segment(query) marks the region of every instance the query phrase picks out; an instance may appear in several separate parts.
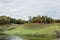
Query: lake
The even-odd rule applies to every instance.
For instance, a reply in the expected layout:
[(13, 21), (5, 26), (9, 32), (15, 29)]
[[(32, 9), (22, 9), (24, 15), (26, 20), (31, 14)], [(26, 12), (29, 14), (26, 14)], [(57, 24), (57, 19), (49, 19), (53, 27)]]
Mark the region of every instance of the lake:
[(0, 40), (60, 40), (60, 38), (56, 38), (48, 37), (42, 37), (44, 38), (40, 37), (29, 37), (23, 36), (25, 37), (21, 36), (23, 37), (18, 36), (14, 36), (6, 35), (0, 35)]

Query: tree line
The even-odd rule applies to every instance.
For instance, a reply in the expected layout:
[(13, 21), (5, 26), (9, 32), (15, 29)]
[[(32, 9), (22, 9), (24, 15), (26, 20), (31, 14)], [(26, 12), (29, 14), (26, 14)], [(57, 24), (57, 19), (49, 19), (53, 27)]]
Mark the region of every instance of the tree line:
[(0, 25), (5, 24), (9, 24), (13, 23), (18, 24), (24, 24), (25, 22), (25, 20), (19, 19), (12, 18), (8, 16), (0, 16)]
[(50, 17), (46, 16), (39, 16), (31, 17), (30, 15), (29, 20), (29, 22), (32, 23), (60, 23), (60, 20), (58, 19), (54, 19)]
[(50, 17), (46, 16), (39, 16), (31, 17), (30, 15), (29, 20), (25, 21), (26, 20), (12, 18), (8, 16), (0, 16), (0, 25), (7, 24), (12, 24), (10, 23), (19, 24), (32, 23), (60, 23), (60, 20), (58, 19), (54, 19)]

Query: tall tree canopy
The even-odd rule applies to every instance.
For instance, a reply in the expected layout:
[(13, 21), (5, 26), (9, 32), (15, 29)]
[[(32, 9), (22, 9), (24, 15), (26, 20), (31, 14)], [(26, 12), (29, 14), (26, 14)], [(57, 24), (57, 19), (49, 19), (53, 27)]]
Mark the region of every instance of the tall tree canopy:
[(53, 23), (54, 21), (54, 19), (47, 16), (35, 16), (37, 17), (33, 17), (30, 19), (32, 23)]
[(10, 17), (8, 16), (0, 16), (0, 25), (5, 24), (15, 23), (16, 24), (21, 24), (25, 23), (25, 20), (19, 19), (18, 20)]
[(12, 17), (6, 16), (0, 16), (0, 25), (5, 24), (15, 23), (16, 24), (21, 24), (28, 23), (28, 21), (31, 23), (51, 23), (55, 22), (56, 23), (60, 23), (60, 20), (58, 19), (54, 19), (50, 17), (46, 16), (37, 16), (33, 17), (29, 16), (29, 20), (27, 21), (20, 19), (10, 18)]

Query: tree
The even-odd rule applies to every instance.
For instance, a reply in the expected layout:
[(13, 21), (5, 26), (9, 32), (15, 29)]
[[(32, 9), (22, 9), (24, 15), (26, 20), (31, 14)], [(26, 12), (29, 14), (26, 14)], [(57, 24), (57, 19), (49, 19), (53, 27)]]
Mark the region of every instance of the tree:
[(53, 19), (49, 17), (49, 18), (46, 19), (47, 23), (53, 23), (55, 21)]
[(31, 16), (29, 16), (29, 21), (27, 22), (31, 23)]
[(55, 20), (56, 23), (60, 23), (60, 20), (58, 19)]
[(32, 23), (50, 23), (54, 22), (54, 19), (51, 18), (47, 16), (38, 16), (31, 18)]
[(48, 17), (46, 16), (42, 16), (41, 19), (43, 23), (46, 23)]
[(16, 20), (16, 24), (24, 24), (25, 22), (25, 21), (21, 19), (17, 19), (19, 20)]
[(6, 16), (0, 16), (0, 24), (9, 24), (11, 22), (11, 18)]

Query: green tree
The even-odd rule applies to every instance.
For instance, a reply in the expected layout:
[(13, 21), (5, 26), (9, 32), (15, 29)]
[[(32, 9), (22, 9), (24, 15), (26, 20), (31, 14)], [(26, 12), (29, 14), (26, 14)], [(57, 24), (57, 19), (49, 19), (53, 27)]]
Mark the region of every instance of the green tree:
[(29, 16), (29, 21), (27, 22), (31, 23), (31, 16)]
[(7, 24), (11, 22), (11, 18), (6, 16), (0, 16), (0, 24)]
[(37, 16), (35, 17), (34, 17), (30, 20), (34, 23), (50, 23), (54, 22), (54, 19), (51, 18), (47, 16)]

